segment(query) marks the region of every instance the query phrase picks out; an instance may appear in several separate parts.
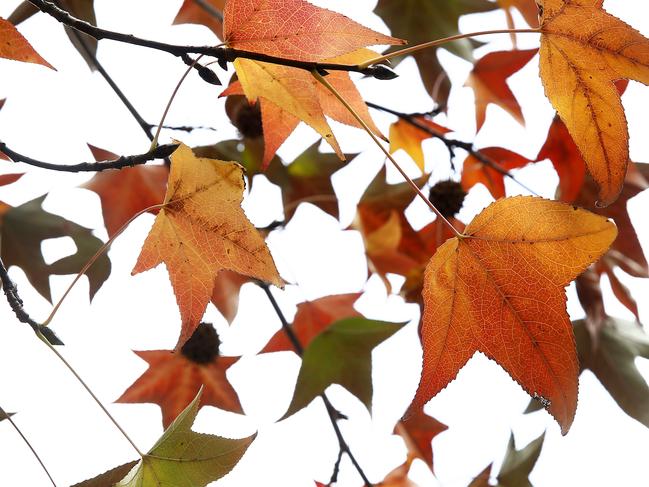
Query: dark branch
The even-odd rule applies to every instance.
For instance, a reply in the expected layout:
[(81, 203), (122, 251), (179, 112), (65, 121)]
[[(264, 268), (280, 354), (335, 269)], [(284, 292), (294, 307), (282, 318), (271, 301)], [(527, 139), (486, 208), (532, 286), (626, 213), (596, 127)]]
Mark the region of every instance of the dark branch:
[[(511, 179), (523, 188), (532, 194), (536, 195), (538, 194), (519, 181), (508, 171), (502, 167), (499, 163), (488, 157), (479, 150), (474, 148), (473, 144), (448, 137), (443, 133), (435, 130), (425, 124), (421, 123), (417, 118), (424, 114), (410, 114), (399, 112), (383, 106), (370, 102), (365, 103), (370, 107), (394, 115), (425, 132), (438, 139), (444, 143), (453, 158), (455, 148), (463, 149), (481, 162), (503, 175)], [(430, 114), (437, 111), (433, 110)]]
[[(372, 485), (351, 451), (349, 446), (346, 442), (337, 422), (341, 418), (341, 414), (335, 409), (324, 393), (319, 396), (323, 399), (330, 420), (339, 443), (340, 451), (346, 453), (365, 484), (366, 487), (372, 487)], [(303, 356), (304, 349), (297, 336), (283, 314), (268, 285), (262, 282), (257, 283), (264, 291), (275, 311), (282, 325), (282, 328), (293, 345), (298, 355)], [(339, 467), (339, 459), (336, 463), (334, 471)]]
[[(196, 130), (217, 131), (217, 129), (213, 127), (205, 126), (190, 126), (186, 125), (178, 126), (167, 125), (163, 125), (162, 128), (168, 130), (188, 132), (192, 132)], [(159, 124), (155, 124), (145, 123), (150, 128), (157, 128)]]
[(63, 345), (63, 343), (55, 334), (52, 330), (47, 327), (41, 325), (31, 318), (24, 308), (23, 302), (18, 293), (17, 287), (10, 277), (2, 259), (0, 257), (0, 280), (2, 284), (3, 290), (8, 302), (19, 321), (29, 325), (36, 334), (44, 336), (52, 345)]
[(158, 146), (153, 150), (143, 154), (127, 156), (121, 156), (114, 160), (94, 162), (86, 162), (70, 165), (56, 164), (37, 160), (21, 154), (7, 147), (5, 143), (0, 141), (0, 151), (9, 157), (15, 162), (22, 162), (40, 168), (65, 172), (98, 172), (110, 169), (120, 169), (146, 163), (155, 159), (164, 159), (170, 156), (178, 146), (178, 144), (170, 144)]
[(48, 0), (28, 0), (42, 11), (50, 15), (60, 22), (98, 40), (107, 39), (162, 51), (180, 57), (189, 54), (200, 54), (216, 58), (220, 64), (233, 61), (238, 58), (243, 58), (292, 67), (305, 70), (322, 72), (331, 71), (340, 71), (357, 72), (379, 79), (391, 79), (397, 76), (388, 67), (377, 65), (362, 68), (357, 65), (346, 65), (334, 63), (324, 63), (295, 60), (274, 56), (224, 47), (204, 46), (188, 46), (178, 45), (144, 39), (131, 35), (100, 28), (72, 16)]

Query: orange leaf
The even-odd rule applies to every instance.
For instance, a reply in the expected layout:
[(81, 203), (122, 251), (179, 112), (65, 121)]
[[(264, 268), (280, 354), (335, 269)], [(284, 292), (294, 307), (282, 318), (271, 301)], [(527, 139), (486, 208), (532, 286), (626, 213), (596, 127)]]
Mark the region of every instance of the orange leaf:
[[(292, 328), (300, 343), (305, 347), (322, 331), (334, 322), (346, 318), (363, 316), (352, 306), (360, 297), (362, 293), (352, 293), (350, 294), (332, 295), (298, 304)], [(293, 351), (294, 347), (283, 330), (278, 330), (260, 353), (284, 351)]]
[[(93, 178), (81, 186), (98, 194), (101, 202), (103, 216), (109, 237), (113, 236), (127, 221), (141, 210), (163, 202), (169, 170), (166, 166), (153, 165), (124, 168), (118, 171), (105, 171), (97, 173)], [(116, 160), (118, 156), (110, 152), (88, 145), (97, 160)]]
[(0, 18), (0, 58), (5, 58), (13, 60), (38, 64), (54, 69), (56, 69), (51, 65), (37, 53), (29, 43), (15, 27), (12, 23), (4, 19)]
[(431, 442), (440, 433), (448, 429), (448, 426), (429, 416), (419, 409), (396, 425), (395, 432), (403, 437), (410, 456), (421, 458), (433, 471), (433, 455)]
[(422, 378), (414, 402), (414, 406), (420, 407), (449, 383), (477, 350), (496, 361), (531, 395), (540, 399), (559, 423), (564, 434), (568, 431), (575, 415), (579, 368), (572, 329), (566, 310), (565, 286), (605, 252), (616, 236), (616, 227), (603, 217), (562, 203), (530, 197), (515, 197), (497, 201), (484, 210), (468, 225), (462, 238), (451, 239), (439, 248), (426, 269), (423, 294), (424, 310), (420, 332), (424, 351)]
[[(194, 0), (184, 0), (181, 7), (173, 21), (173, 24), (182, 24), (186, 23), (195, 24), (201, 24), (206, 26), (214, 32), (219, 39), (223, 39), (223, 24), (213, 15), (209, 11)], [(223, 12), (225, 0), (204, 0), (210, 5), (218, 11)]]
[(225, 41), (229, 47), (302, 61), (320, 61), (351, 52), (368, 45), (396, 44), (405, 44), (405, 41), (381, 34), (365, 27), (340, 14), (313, 5), (303, 0), (258, 0), (254, 2), (243, 0), (229, 0), (225, 6), (224, 17), (224, 31)]
[[(486, 187), (495, 199), (497, 199), (505, 197), (505, 192), (504, 177), (503, 173), (488, 165), (471, 154), (465, 159), (462, 173), (461, 182), (462, 187), (466, 192), (476, 184), (481, 183)], [(492, 161), (504, 171), (522, 167), (531, 161), (523, 156), (506, 149), (498, 147), (487, 147), (489, 148), (480, 149), (480, 153)]]
[(211, 301), (221, 313), (227, 321), (231, 324), (237, 314), (239, 303), (239, 297), (241, 286), (246, 283), (251, 282), (250, 278), (229, 270), (223, 270), (217, 274), (212, 292)]
[(236, 163), (195, 157), (190, 148), (181, 144), (172, 156), (172, 164), (164, 207), (158, 214), (132, 273), (136, 274), (155, 267), (162, 262), (166, 264), (179, 307), (182, 320), (182, 328), (177, 348), (189, 338), (201, 319), (212, 294), (215, 278), (220, 270), (228, 269), (281, 286), (283, 282), (279, 275), (263, 238), (246, 217), (241, 207), (244, 187), (243, 168)]
[(404, 464), (400, 465), (389, 473), (381, 483), (377, 484), (377, 487), (418, 487), (418, 484), (414, 483), (408, 476), (413, 458), (408, 457)]
[(148, 363), (149, 367), (121, 396), (116, 402), (125, 403), (155, 403), (161, 406), (165, 430), (181, 412), (192, 402), (199, 390), (203, 388), (199, 407), (209, 405), (233, 412), (242, 413), (242, 408), (237, 395), (227, 379), (226, 370), (237, 361), (240, 357), (223, 357), (218, 354), (219, 341), (212, 325), (203, 323), (179, 353), (168, 350), (134, 351), (137, 355)]
[(532, 27), (538, 27), (539, 23), (538, 14), (538, 8), (534, 0), (497, 0), (503, 9), (517, 8), (527, 23)]
[(541, 4), (543, 9), (541, 24), (540, 72), (547, 96), (564, 122), (583, 156), (589, 171), (599, 186), (599, 204), (607, 205), (615, 201), (621, 191), (629, 158), (627, 125), (622, 104), (614, 81), (620, 79), (633, 79), (649, 85), (649, 40), (627, 24), (603, 10), (603, 0), (544, 0)]
[(524, 118), (519, 104), (506, 82), (508, 78), (521, 69), (535, 56), (537, 49), (525, 50), (501, 51), (489, 53), (476, 62), (465, 84), (473, 89), (475, 93), (476, 115), (476, 131), (480, 131), (485, 121), (488, 104), (492, 103), (497, 105), (514, 117), (518, 122), (524, 125)]
[[(400, 119), (390, 126), (390, 153), (393, 153), (400, 149), (402, 149), (411, 156), (421, 171), (424, 172), (425, 166), (423, 151), (421, 145), (422, 141), (433, 137), (431, 134), (414, 125), (403, 119)], [(424, 117), (416, 117), (415, 120), (419, 123), (442, 135), (452, 131)]]

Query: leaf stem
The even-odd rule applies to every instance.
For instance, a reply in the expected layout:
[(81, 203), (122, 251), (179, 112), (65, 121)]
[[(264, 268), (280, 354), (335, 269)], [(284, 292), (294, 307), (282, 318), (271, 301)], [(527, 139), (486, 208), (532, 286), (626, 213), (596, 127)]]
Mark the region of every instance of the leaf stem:
[(9, 422), (25, 443), (31, 451), (33, 455), (36, 459), (49, 479), (53, 486), (56, 487), (56, 483), (40, 457), (34, 448), (12, 419), (10, 414), (6, 413), (2, 407), (0, 407), (0, 415), (4, 415), (6, 420)]
[[(372, 487), (373, 485), (369, 480), (353, 454), (343, 435), (337, 422), (337, 417), (340, 415), (331, 403), (325, 393), (319, 394), (323, 400), (331, 423), (339, 443), (340, 451), (346, 453), (358, 473), (367, 487)], [(262, 289), (268, 298), (280, 321), (283, 330), (293, 345), (298, 355), (303, 356), (304, 348), (280, 308), (268, 285), (260, 280), (258, 284)], [(340, 457), (336, 463), (334, 472), (339, 469)]]
[(358, 69), (362, 70), (367, 68), (374, 64), (386, 61), (394, 57), (406, 55), (421, 50), (437, 46), (465, 38), (471, 38), (485, 35), (500, 34), (506, 33), (510, 34), (521, 33), (541, 33), (541, 28), (530, 28), (528, 29), (497, 29), (459, 34), (443, 38), (430, 41), (405, 48), (397, 50), (367, 61), (358, 65)]
[(453, 231), (456, 236), (461, 238), (463, 236), (434, 205), (419, 188), (415, 182), (409, 177), (388, 151), (374, 134), (365, 122), (351, 106), (324, 77), (314, 70), (311, 74), (332, 93), (344, 106), (361, 125), (372, 139), (415, 192), (438, 217)]

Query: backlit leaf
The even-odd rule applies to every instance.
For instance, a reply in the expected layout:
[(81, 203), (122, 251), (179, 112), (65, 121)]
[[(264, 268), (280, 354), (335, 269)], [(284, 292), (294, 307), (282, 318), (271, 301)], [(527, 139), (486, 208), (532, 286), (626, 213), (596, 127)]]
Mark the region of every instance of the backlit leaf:
[(19, 61), (39, 64), (54, 69), (47, 61), (40, 56), (16, 28), (12, 23), (7, 20), (0, 18), (0, 58), (4, 58)]
[(534, 440), (520, 450), (516, 450), (513, 434), (510, 437), (507, 450), (506, 455), (498, 475), (498, 487), (532, 487), (529, 476), (537, 461), (543, 445), (545, 434), (544, 432), (540, 437)]

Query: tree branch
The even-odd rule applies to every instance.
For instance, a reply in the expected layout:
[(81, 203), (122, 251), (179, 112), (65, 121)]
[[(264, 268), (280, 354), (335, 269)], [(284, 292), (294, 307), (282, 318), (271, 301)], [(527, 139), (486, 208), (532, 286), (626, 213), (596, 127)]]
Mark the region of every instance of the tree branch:
[(392, 79), (397, 76), (392, 70), (380, 64), (371, 66), (363, 67), (356, 65), (346, 65), (334, 63), (324, 63), (294, 60), (253, 52), (246, 51), (225, 47), (203, 46), (185, 46), (144, 39), (131, 35), (100, 28), (74, 17), (67, 12), (48, 0), (28, 0), (40, 10), (50, 15), (60, 22), (98, 40), (106, 39), (158, 50), (180, 57), (189, 54), (200, 54), (216, 58), (220, 64), (231, 62), (238, 58), (243, 58), (302, 69), (310, 72), (315, 70), (325, 75), (327, 70), (357, 72), (379, 79)]
[(144, 164), (155, 159), (164, 159), (171, 155), (179, 145), (177, 144), (170, 144), (158, 146), (154, 149), (146, 153), (142, 154), (127, 156), (121, 156), (115, 160), (111, 160), (95, 162), (86, 162), (70, 165), (65, 165), (46, 162), (34, 159), (16, 152), (8, 147), (4, 142), (0, 141), (0, 151), (9, 157), (15, 162), (22, 162), (40, 168), (64, 172), (99, 172), (110, 169), (121, 169), (127, 167)]
[[(323, 400), (330, 420), (339, 443), (340, 451), (346, 453), (352, 463), (365, 484), (366, 487), (372, 487), (372, 483), (369, 480), (354, 456), (341, 431), (336, 419), (340, 419), (340, 414), (333, 406), (324, 392), (320, 396)], [(262, 282), (257, 283), (264, 291), (275, 311), (282, 325), (283, 330), (293, 345), (298, 355), (303, 356), (304, 349), (297, 336), (283, 314), (268, 285)], [(339, 467), (340, 459), (338, 459), (335, 468), (334, 473)]]

